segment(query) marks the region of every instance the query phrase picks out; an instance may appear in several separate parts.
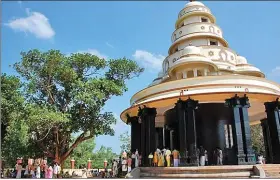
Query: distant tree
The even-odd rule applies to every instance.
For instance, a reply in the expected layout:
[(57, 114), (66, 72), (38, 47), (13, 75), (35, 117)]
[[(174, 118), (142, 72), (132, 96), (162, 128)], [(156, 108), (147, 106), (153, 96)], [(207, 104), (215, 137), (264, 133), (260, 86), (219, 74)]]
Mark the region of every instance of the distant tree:
[(264, 141), (263, 134), (261, 125), (259, 124), (251, 126), (251, 132), (252, 146), (255, 151), (258, 154), (262, 154), (263, 156), (265, 152)]
[[(67, 56), (56, 50), (51, 50), (44, 52), (35, 49), (30, 51), (21, 53), (22, 61), (15, 64), (14, 66), (16, 70), (25, 81), (24, 87), (25, 99), (28, 104), (26, 108), (27, 123), (30, 133), (37, 144), (44, 153), (44, 155), (62, 164), (71, 154), (78, 145), (87, 140), (99, 135), (113, 135), (114, 131), (110, 126), (116, 122), (116, 120), (111, 112), (103, 112), (103, 108), (106, 102), (113, 96), (120, 96), (127, 90), (126, 81), (140, 74), (143, 70), (133, 61), (125, 58), (108, 60), (102, 59), (88, 53), (78, 53)], [(71, 139), (72, 133), (79, 133), (78, 137)]]
[(102, 145), (98, 151), (94, 153), (93, 157), (93, 161), (92, 164), (94, 168), (104, 168), (104, 160), (106, 159), (108, 161), (108, 165), (111, 166), (111, 163), (114, 158), (118, 158), (118, 155), (112, 151), (112, 148), (103, 146)]
[(89, 159), (93, 160), (93, 155), (94, 155), (93, 151), (95, 147), (94, 138), (93, 138), (82, 142), (75, 150), (74, 148), (72, 155), (67, 158), (66, 162), (67, 162), (64, 167), (66, 168), (70, 168), (70, 160), (73, 158), (75, 161), (75, 165), (77, 168), (85, 165), (86, 166)]
[(120, 149), (121, 147), (121, 152), (126, 151), (126, 152), (130, 152), (131, 148), (131, 137), (128, 132), (128, 131), (125, 132), (119, 136), (119, 139), (121, 143)]

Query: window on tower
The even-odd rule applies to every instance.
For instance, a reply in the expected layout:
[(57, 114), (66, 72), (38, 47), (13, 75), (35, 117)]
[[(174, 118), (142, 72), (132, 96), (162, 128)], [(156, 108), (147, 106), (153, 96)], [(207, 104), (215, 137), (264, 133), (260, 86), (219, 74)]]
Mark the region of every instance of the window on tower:
[(210, 40), (210, 45), (218, 45), (218, 42), (214, 40)]
[(208, 22), (208, 19), (203, 17), (201, 18), (201, 22)]

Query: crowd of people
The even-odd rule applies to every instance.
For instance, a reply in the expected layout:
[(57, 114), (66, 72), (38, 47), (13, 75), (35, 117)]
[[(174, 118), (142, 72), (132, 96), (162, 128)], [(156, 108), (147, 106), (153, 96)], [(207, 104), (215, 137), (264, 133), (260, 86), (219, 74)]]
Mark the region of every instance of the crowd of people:
[(54, 178), (59, 178), (59, 176), (61, 173), (61, 168), (59, 164), (55, 162), (51, 164), (47, 164), (47, 162), (46, 160), (36, 159), (35, 163), (34, 161), (33, 163), (33, 159), (29, 159), (28, 162), (28, 164), (26, 166), (20, 161), (17, 162), (13, 171), (7, 170), (7, 175), (8, 177), (21, 178), (45, 178), (49, 179)]
[[(149, 164), (150, 166), (159, 167), (168, 167), (172, 166), (174, 167), (178, 167), (180, 162), (180, 158), (182, 158), (182, 154), (181, 154), (175, 149), (172, 151), (168, 149), (170, 148), (164, 148), (161, 150), (158, 148), (157, 148), (154, 153), (150, 153), (148, 157), (149, 159)], [(199, 149), (197, 149), (197, 157), (199, 157), (199, 165), (202, 166), (208, 165), (208, 151), (202, 147), (201, 145)], [(222, 149), (218, 148), (214, 151), (214, 155), (216, 158), (216, 164), (218, 165), (222, 165), (223, 157)], [(190, 163), (190, 156), (187, 150), (185, 152), (184, 158), (187, 158), (187, 162)]]

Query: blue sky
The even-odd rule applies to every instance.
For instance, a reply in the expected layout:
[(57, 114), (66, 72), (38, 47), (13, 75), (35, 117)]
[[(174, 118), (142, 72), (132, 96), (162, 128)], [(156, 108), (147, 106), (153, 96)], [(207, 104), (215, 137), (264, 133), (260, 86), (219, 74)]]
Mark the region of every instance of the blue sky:
[[(145, 74), (128, 82), (129, 91), (120, 97), (113, 97), (107, 104), (105, 109), (114, 113), (118, 119), (115, 129), (116, 136), (101, 136), (96, 139), (97, 149), (101, 145), (112, 147), (115, 152), (120, 152), (118, 136), (125, 131), (130, 131), (130, 127), (120, 121), (119, 116), (122, 111), (130, 106), (129, 101), (131, 96), (151, 83), (160, 70), (161, 62), (166, 55), (171, 42), (171, 36), (179, 12), (187, 2), (182, 1), (146, 2), (114, 2), (110, 1), (104, 2), (73, 2), (32, 2), (18, 1), (10, 2), (4, 1), (2, 5), (2, 38), (1, 71), (10, 74), (16, 74), (10, 65), (20, 60), (20, 52), (35, 48), (45, 51), (52, 49), (58, 49), (65, 53), (78, 52), (90, 52), (101, 57), (110, 58), (126, 57), (138, 61), (140, 65), (146, 68)], [(241, 55), (246, 57), (249, 62), (262, 70), (270, 79), (280, 83), (280, 62), (279, 58), (280, 48), (280, 2), (261, 2), (257, 1), (239, 2), (207, 1), (203, 3), (208, 6), (217, 19), (217, 24), (222, 28), (224, 37), (228, 41), (231, 48)]]

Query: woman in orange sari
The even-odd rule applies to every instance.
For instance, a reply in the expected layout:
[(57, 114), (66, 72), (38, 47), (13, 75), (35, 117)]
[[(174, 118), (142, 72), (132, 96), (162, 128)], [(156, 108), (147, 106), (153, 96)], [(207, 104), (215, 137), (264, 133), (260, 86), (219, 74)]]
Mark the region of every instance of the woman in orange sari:
[(156, 166), (154, 167), (158, 166), (158, 155), (156, 151), (154, 152), (153, 161), (153, 166)]
[(159, 167), (163, 167), (164, 165), (164, 156), (160, 153), (159, 152), (159, 156), (158, 165)]

